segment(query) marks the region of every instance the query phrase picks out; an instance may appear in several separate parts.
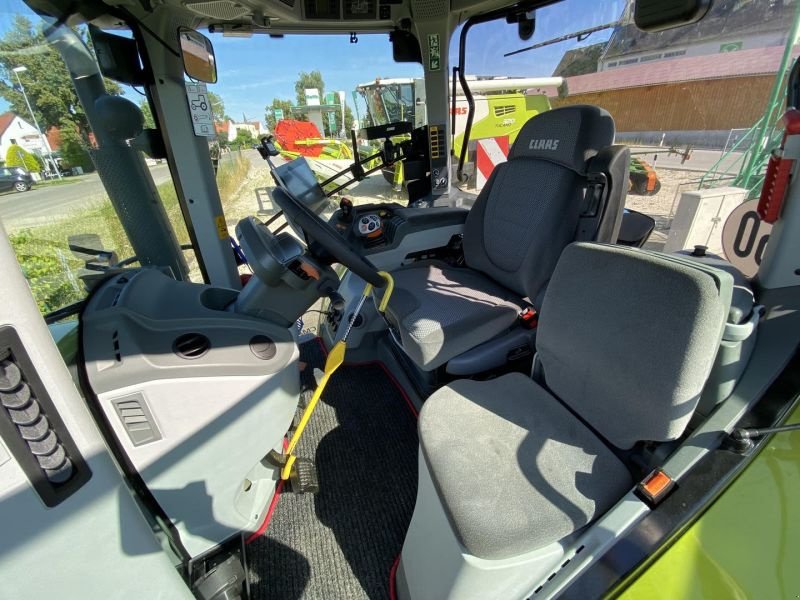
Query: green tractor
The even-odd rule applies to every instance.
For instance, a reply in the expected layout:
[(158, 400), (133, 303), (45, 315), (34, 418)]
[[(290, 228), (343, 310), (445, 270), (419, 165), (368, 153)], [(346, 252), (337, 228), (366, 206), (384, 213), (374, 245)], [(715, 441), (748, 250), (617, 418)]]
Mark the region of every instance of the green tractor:
[[(34, 101), (50, 99), (63, 74), (62, 110), (91, 132), (98, 179), (51, 187), (0, 201), (0, 596), (39, 599), (354, 600), (534, 600), (560, 598), (793, 598), (800, 589), (800, 262), (800, 111), (787, 111), (782, 149), (772, 155), (760, 198), (738, 205), (720, 234), (718, 209), (704, 210), (727, 257), (711, 256), (704, 245), (666, 253), (640, 232), (626, 207), (630, 149), (615, 142), (614, 117), (597, 105), (546, 108), (541, 95), (485, 105), (492, 115), (504, 106), (539, 114), (519, 120), (513, 147), (469, 209), (451, 184), (454, 142), (447, 136), (452, 94), (448, 41), (457, 39), (462, 73), (466, 51), (522, 46), (541, 28), (605, 23), (597, 2), (480, 0), (379, 2), (26, 0), (5, 21), (4, 78), (18, 61), (49, 75), (46, 87), (21, 77)], [(361, 205), (325, 192), (305, 156), (281, 162), (279, 148), (267, 137), (253, 150), (220, 155), (217, 176), (208, 151), (213, 117), (198, 99), (219, 76), (221, 88), (250, 64), (241, 85), (298, 58), (297, 46), (315, 70), (324, 56), (357, 73), (379, 47), (395, 58), (424, 64), (425, 115), (415, 97), (366, 132), (380, 164), (416, 170), (420, 203), (392, 202), (377, 194)], [(637, 0), (628, 12), (648, 32), (695, 24), (710, 8), (706, 0)], [(255, 176), (273, 176), (273, 209), (263, 221), (224, 189), (257, 181), (238, 161), (250, 156)], [(154, 118), (146, 130), (141, 109), (110, 81), (142, 89)], [(795, 66), (784, 105), (800, 107), (800, 66)], [(345, 188), (368, 175), (356, 147)], [(796, 20), (787, 37), (786, 64), (800, 28)], [(169, 161), (166, 170), (147, 166), (144, 155)], [(232, 36), (215, 46), (200, 30)], [(740, 11), (744, 1), (711, 7)], [(783, 4), (758, 2), (765, 12)]]

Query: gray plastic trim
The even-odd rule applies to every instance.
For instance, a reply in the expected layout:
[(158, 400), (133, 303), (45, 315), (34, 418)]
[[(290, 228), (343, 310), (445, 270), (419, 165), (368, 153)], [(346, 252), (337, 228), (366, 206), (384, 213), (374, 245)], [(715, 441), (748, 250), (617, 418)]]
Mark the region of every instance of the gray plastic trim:
[(451, 359), (446, 366), (446, 372), (453, 375), (468, 376), (498, 368), (507, 364), (507, 358), (510, 351), (523, 346), (527, 347), (532, 355), (535, 345), (536, 329), (529, 329), (519, 328), (507, 332)]

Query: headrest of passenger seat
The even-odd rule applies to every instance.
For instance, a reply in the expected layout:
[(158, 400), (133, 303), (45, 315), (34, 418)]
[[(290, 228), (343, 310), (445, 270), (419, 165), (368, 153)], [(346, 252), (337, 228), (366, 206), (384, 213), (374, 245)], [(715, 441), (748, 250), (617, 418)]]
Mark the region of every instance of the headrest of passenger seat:
[(564, 250), (550, 282), (542, 305), (536, 344), (545, 382), (551, 391), (618, 448), (631, 448), (638, 440), (665, 441), (679, 438), (695, 409), (715, 359), (731, 301), (733, 281), (731, 274), (685, 258), (632, 248), (590, 243), (573, 243)]
[(582, 174), (586, 173), (586, 163), (603, 148), (614, 143), (615, 127), (613, 119), (608, 112), (596, 106), (584, 105), (574, 105), (554, 109), (540, 114), (530, 119), (522, 128), (509, 153), (509, 160), (521, 157), (541, 159), (558, 164)]

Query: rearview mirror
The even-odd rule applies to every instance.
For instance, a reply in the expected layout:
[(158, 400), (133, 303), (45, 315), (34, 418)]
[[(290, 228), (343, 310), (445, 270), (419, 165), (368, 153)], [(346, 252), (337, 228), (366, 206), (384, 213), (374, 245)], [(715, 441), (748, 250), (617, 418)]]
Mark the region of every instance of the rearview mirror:
[(411, 33), (407, 31), (396, 29), (389, 34), (389, 39), (392, 44), (393, 54), (393, 60), (396, 62), (410, 62), (422, 64), (422, 57), (420, 45), (416, 37)]
[(710, 9), (712, 0), (636, 0), (634, 7), (634, 20), (636, 27), (645, 32), (654, 32), (694, 23), (702, 19)]
[(185, 72), (190, 78), (207, 83), (217, 83), (217, 71), (214, 51), (210, 40), (200, 33), (194, 30), (181, 28), (179, 32), (180, 43)]

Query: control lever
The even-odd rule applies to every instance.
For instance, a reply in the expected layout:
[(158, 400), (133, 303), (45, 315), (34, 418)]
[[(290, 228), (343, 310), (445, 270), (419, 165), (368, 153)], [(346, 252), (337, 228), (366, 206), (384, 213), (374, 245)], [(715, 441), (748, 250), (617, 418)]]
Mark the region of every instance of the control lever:
[(348, 222), (352, 222), (353, 205), (352, 201), (348, 198), (342, 197), (339, 204), (341, 211), (341, 220)]
[(343, 297), (338, 293), (334, 291), (328, 292), (329, 304), (326, 315), (326, 319), (329, 324), (334, 327), (337, 327), (343, 316), (345, 308), (345, 302)]
[(273, 136), (269, 135), (262, 138), (258, 147), (258, 150), (263, 159), (269, 162), (269, 158), (278, 156), (280, 152), (274, 144), (273, 140), (274, 140)]
[(345, 308), (345, 302), (343, 297), (337, 292), (330, 292), (328, 295), (330, 302), (329, 312), (333, 311), (336, 312), (342, 312)]

